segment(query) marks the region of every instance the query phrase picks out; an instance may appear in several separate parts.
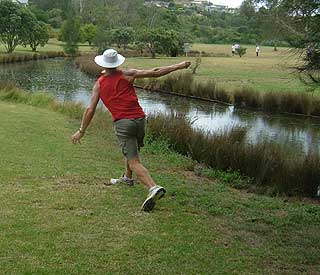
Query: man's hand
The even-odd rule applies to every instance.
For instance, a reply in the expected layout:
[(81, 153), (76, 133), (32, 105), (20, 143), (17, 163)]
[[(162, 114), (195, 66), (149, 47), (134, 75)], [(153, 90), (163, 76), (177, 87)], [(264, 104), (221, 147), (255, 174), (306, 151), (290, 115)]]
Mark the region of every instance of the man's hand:
[(188, 68), (191, 64), (191, 62), (189, 61), (184, 61), (178, 64), (181, 69)]
[(81, 144), (80, 139), (81, 141), (81, 139), (84, 135), (84, 133), (79, 131), (79, 129), (72, 137), (72, 142), (73, 144), (77, 144), (77, 143)]

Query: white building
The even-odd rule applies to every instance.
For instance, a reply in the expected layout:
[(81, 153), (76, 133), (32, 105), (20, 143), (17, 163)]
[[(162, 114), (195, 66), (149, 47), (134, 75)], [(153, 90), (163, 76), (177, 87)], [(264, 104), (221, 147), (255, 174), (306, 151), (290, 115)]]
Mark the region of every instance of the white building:
[(168, 8), (169, 4), (168, 2), (157, 0), (148, 0), (148, 1), (146, 0), (145, 2), (145, 6), (149, 6), (149, 7), (153, 5), (158, 6), (156, 7)]
[(210, 5), (205, 7), (206, 10), (210, 12), (213, 11), (227, 12), (230, 9), (227, 6), (223, 5), (212, 4)]
[(12, 0), (12, 1), (23, 5), (27, 5), (28, 4), (28, 0)]
[(191, 6), (203, 6), (207, 4), (209, 2), (206, 0), (195, 0), (191, 2)]

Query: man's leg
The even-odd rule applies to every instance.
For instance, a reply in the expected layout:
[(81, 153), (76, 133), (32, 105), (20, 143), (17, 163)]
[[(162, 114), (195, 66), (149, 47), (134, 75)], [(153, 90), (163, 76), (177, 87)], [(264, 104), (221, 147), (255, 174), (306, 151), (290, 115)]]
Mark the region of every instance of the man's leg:
[[(127, 178), (128, 176), (129, 178), (130, 172), (132, 177), (132, 171), (134, 172), (140, 181), (150, 189), (151, 188), (156, 185), (155, 184), (155, 183), (151, 177), (148, 170), (141, 164), (138, 156), (128, 160), (126, 158), (126, 168), (127, 166), (126, 173)], [(128, 171), (129, 173), (128, 175), (127, 173)]]
[(132, 179), (132, 175), (133, 173), (131, 169), (130, 168), (127, 158), (126, 157), (124, 158), (125, 162), (125, 176), (128, 178)]
[(128, 163), (131, 170), (136, 173), (136, 174), (140, 181), (148, 187), (149, 191), (149, 193), (142, 205), (141, 210), (148, 212), (152, 211), (156, 203), (156, 201), (160, 199), (165, 195), (166, 191), (163, 187), (156, 185), (150, 175), (147, 169), (141, 164), (138, 156), (128, 159)]

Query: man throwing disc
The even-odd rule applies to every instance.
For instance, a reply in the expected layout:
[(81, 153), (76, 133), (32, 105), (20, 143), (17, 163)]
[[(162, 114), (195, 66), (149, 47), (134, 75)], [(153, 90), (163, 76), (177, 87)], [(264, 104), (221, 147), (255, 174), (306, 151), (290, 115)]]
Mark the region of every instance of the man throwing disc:
[(156, 201), (164, 196), (166, 191), (163, 187), (156, 185), (146, 168), (141, 163), (139, 157), (140, 148), (144, 146), (143, 141), (145, 133), (146, 122), (145, 118), (146, 116), (139, 103), (133, 84), (135, 79), (160, 77), (180, 69), (188, 68), (191, 64), (188, 60), (174, 65), (161, 67), (148, 70), (143, 70), (131, 69), (122, 71), (117, 68), (125, 61), (125, 58), (112, 49), (108, 49), (101, 55), (95, 57), (94, 62), (105, 69), (102, 74), (94, 85), (90, 102), (83, 115), (82, 122), (80, 128), (72, 137), (72, 142), (75, 144), (81, 140), (95, 113), (96, 107), (100, 99), (101, 99), (106, 108), (110, 111), (114, 124), (114, 128), (122, 150), (125, 160), (125, 171), (122, 177), (118, 179), (110, 179), (111, 184), (124, 183), (131, 185), (133, 184), (132, 175), (134, 172), (140, 181), (149, 189), (149, 193), (142, 205), (141, 210), (149, 212), (154, 208)]

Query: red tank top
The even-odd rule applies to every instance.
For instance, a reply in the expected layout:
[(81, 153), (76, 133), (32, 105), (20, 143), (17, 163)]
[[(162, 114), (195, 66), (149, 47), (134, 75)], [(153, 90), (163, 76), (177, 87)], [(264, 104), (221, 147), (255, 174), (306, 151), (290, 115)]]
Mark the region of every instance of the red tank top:
[(100, 76), (98, 80), (100, 87), (100, 97), (105, 106), (110, 112), (114, 121), (122, 119), (129, 119), (142, 118), (146, 116), (142, 109), (139, 103), (133, 84), (124, 78), (122, 71), (118, 71), (110, 75), (104, 75)]

